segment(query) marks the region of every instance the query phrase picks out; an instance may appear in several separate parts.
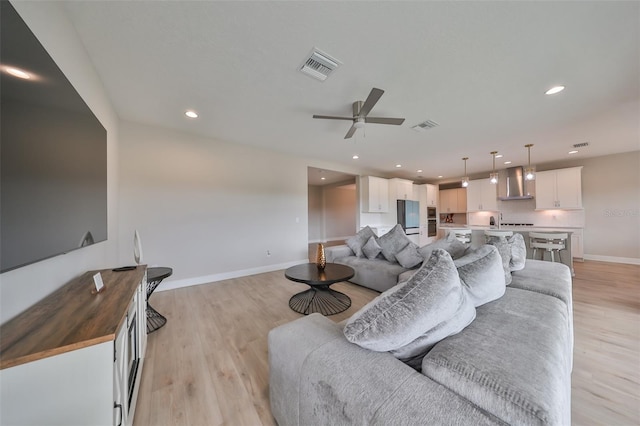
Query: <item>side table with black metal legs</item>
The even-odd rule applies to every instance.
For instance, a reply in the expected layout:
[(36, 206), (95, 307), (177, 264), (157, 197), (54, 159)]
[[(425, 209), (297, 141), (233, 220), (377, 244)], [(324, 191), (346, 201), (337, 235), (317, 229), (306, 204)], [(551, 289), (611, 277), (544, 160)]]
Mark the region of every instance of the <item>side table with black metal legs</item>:
[(147, 306), (146, 310), (147, 322), (147, 334), (157, 330), (166, 324), (167, 319), (153, 308), (149, 303), (149, 298), (153, 292), (164, 279), (172, 275), (172, 268), (166, 267), (152, 267), (147, 269)]

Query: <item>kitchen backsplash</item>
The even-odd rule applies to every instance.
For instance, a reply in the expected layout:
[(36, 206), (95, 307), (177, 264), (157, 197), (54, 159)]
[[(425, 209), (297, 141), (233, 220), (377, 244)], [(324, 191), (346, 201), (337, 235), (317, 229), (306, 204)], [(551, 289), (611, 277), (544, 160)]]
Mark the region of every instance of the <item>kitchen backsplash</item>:
[(501, 223), (531, 223), (537, 226), (560, 227), (576, 227), (583, 228), (585, 225), (585, 217), (584, 210), (549, 210), (535, 211), (535, 199), (525, 200), (499, 201), (498, 205), (500, 212), (485, 212), (469, 213), (469, 225), (488, 225), (490, 220), (490, 216), (494, 216), (497, 222), (501, 211), (502, 217)]

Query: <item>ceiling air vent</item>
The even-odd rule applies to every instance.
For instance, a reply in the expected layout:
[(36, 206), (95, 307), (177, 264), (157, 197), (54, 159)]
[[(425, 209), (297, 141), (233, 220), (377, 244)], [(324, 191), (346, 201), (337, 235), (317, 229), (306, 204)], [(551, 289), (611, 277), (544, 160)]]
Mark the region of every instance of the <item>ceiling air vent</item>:
[(430, 129), (438, 126), (439, 124), (431, 120), (427, 120), (414, 126), (411, 128), (417, 131), (422, 132), (428, 129)]
[(589, 145), (589, 142), (585, 142), (581, 143), (573, 144), (574, 149), (575, 148), (579, 148), (586, 147)]
[(321, 81), (323, 81), (342, 63), (335, 59), (315, 48), (314, 48), (309, 55), (300, 68), (301, 72), (311, 77)]

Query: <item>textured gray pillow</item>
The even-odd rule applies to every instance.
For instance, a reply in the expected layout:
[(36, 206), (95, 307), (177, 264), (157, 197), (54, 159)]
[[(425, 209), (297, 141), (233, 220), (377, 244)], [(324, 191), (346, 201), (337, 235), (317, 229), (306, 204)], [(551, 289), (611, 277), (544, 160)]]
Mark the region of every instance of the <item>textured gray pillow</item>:
[(396, 258), (398, 262), (402, 267), (407, 268), (412, 268), (424, 261), (424, 259), (418, 251), (418, 247), (414, 243), (410, 242), (401, 251), (396, 254)]
[(350, 247), (357, 257), (363, 257), (362, 247), (366, 244), (370, 237), (375, 237), (375, 233), (373, 231), (369, 226), (364, 226), (356, 235), (351, 237), (347, 239), (345, 243)]
[(475, 249), (471, 249), (461, 258), (454, 260), (454, 263), (457, 268), (460, 279), (471, 300), (475, 307), (479, 306), (502, 297), (506, 291), (505, 277), (502, 263), (502, 259), (496, 247), (492, 245), (484, 245)]
[(378, 243), (381, 247), (383, 256), (390, 262), (397, 262), (396, 254), (402, 250), (407, 244), (411, 242), (406, 235), (401, 225), (397, 223), (389, 232), (378, 238)]
[(375, 237), (373, 235), (362, 248), (362, 250), (365, 256), (369, 259), (373, 259), (377, 257), (381, 252), (381, 248), (378, 244)]
[(505, 284), (508, 285), (511, 283), (512, 279), (510, 266), (511, 256), (511, 248), (505, 236), (486, 236), (487, 244), (492, 245), (496, 247), (502, 259), (502, 263), (505, 277)]
[[(348, 320), (344, 329), (345, 337), (351, 342), (368, 349), (376, 351), (400, 351), (395, 356), (415, 357), (420, 352), (424, 352), (439, 340), (462, 329), (472, 321), (475, 316), (475, 309), (463, 290), (456, 268), (450, 255), (445, 250), (437, 249), (423, 265), (409, 280), (386, 291), (363, 307)], [(416, 339), (420, 339), (419, 344), (415, 343)], [(412, 345), (404, 350), (406, 345)]]
[(518, 233), (514, 233), (511, 237), (507, 238), (511, 250), (510, 271), (516, 271), (524, 269), (526, 260), (526, 247), (524, 239), (522, 235)]
[(430, 244), (424, 246), (418, 249), (420, 254), (422, 255), (425, 260), (430, 258), (432, 252), (436, 249), (444, 249), (450, 254), (453, 259), (456, 259), (464, 255), (464, 253), (467, 248), (463, 243), (456, 239), (454, 234), (450, 233), (446, 238), (440, 239)]

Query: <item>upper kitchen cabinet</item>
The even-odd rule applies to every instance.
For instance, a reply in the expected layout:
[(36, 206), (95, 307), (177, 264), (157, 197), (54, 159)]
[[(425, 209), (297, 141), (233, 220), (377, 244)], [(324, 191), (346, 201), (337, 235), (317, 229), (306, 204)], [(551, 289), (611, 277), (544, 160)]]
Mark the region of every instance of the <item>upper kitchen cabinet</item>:
[(436, 185), (428, 184), (423, 185), (426, 189), (426, 206), (429, 207), (437, 207), (438, 189)]
[(582, 167), (575, 167), (571, 168), (561, 169), (539, 172), (536, 173), (536, 210), (551, 209), (582, 209), (581, 172)]
[(412, 181), (398, 178), (394, 178), (389, 180), (390, 190), (391, 195), (394, 200), (417, 200), (417, 198), (414, 194), (414, 186)]
[(455, 189), (440, 190), (440, 213), (462, 213), (466, 212), (467, 207), (467, 203), (466, 188), (457, 188)]
[(389, 212), (389, 184), (387, 179), (370, 176), (364, 176), (360, 178), (362, 207), (362, 212), (385, 213)]
[(491, 183), (489, 179), (482, 179), (469, 181), (466, 194), (467, 198), (467, 212), (488, 211), (498, 211), (497, 198), (497, 185)]

